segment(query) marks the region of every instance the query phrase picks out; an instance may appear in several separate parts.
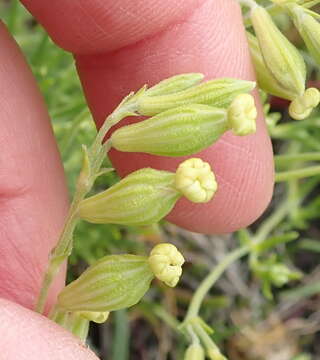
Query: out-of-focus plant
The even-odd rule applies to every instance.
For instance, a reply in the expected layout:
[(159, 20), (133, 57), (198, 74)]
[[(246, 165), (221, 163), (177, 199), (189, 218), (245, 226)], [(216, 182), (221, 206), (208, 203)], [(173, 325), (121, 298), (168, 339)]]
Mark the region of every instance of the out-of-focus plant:
[[(174, 247), (155, 248), (149, 257), (144, 256), (149, 246), (134, 240), (142, 236), (148, 238), (136, 225), (150, 224), (159, 220), (169, 211), (175, 200), (183, 194), (193, 201), (206, 201), (215, 193), (216, 185), (213, 174), (200, 159), (182, 165), (176, 174), (144, 170), (120, 181), (113, 172), (100, 172), (105, 150), (112, 146), (121, 151), (136, 151), (169, 156), (191, 155), (213, 143), (226, 131), (230, 130), (239, 136), (254, 131), (255, 108), (248, 93), (255, 84), (235, 79), (212, 80), (200, 83), (202, 74), (188, 74), (166, 80), (148, 89), (144, 88), (124, 101), (107, 120), (97, 137), (78, 82), (70, 55), (56, 48), (46, 34), (35, 24), (30, 24), (29, 19), (17, 2), (13, 1), (4, 11), (9, 28), (25, 51), (47, 102), (68, 177), (70, 190), (75, 193), (76, 199), (64, 232), (62, 244), (53, 258), (38, 307), (43, 308), (46, 290), (57, 267), (70, 253), (73, 245), (70, 240), (78, 214), (91, 222), (109, 222), (98, 227), (81, 221), (75, 232), (75, 242), (70, 259), (71, 265), (79, 265), (79, 259), (91, 265), (82, 275), (63, 290), (51, 315), (54, 320), (85, 340), (90, 320), (100, 323), (108, 318), (109, 311), (130, 306), (137, 302), (146, 291), (154, 275), (169, 285), (175, 285), (181, 273), (182, 257)], [(319, 143), (320, 129), (318, 80), (319, 76), (318, 67), (320, 55), (319, 36), (320, 31), (319, 16), (315, 7), (320, 1), (314, 0), (281, 0), (267, 1), (239, 0), (243, 9), (249, 44), (260, 90), (263, 95), (264, 109), (270, 134), (276, 146), (275, 162), (277, 187), (283, 195), (276, 194), (276, 200), (271, 212), (255, 227), (239, 231), (234, 238), (240, 243), (212, 269), (184, 304), (189, 307), (181, 323), (155, 302), (142, 301), (137, 307), (152, 322), (159, 318), (170, 326), (189, 344), (185, 348), (185, 359), (225, 359), (216, 344), (232, 335), (232, 330), (221, 330), (207, 313), (214, 306), (228, 306), (225, 299), (210, 299), (209, 292), (224, 273), (241, 258), (247, 258), (246, 265), (253, 283), (260, 283), (267, 304), (274, 304), (278, 297), (285, 299), (306, 298), (320, 292), (317, 283), (302, 285), (290, 289), (287, 283), (299, 280), (304, 275), (294, 265), (293, 254), (299, 249), (319, 253), (319, 245), (316, 239), (303, 237), (313, 220), (319, 218), (320, 201), (316, 191), (320, 181), (320, 147)], [(150, 118), (135, 125), (119, 128), (104, 146), (101, 141), (108, 128), (123, 117), (133, 114), (146, 115)], [(292, 118), (304, 121), (292, 122), (282, 108), (278, 113), (270, 112), (274, 96), (289, 100), (288, 111)], [(283, 31), (283, 22), (287, 27), (291, 20), (305, 45), (294, 46)], [(151, 205), (154, 212), (148, 219), (133, 206), (138, 202), (141, 211)], [(77, 150), (81, 143), (94, 145), (82, 153)], [(160, 238), (153, 229), (149, 241), (158, 243)], [(140, 199), (140, 195), (148, 188), (153, 197)], [(296, 354), (295, 359), (312, 358), (307, 353)], [(125, 205), (127, 197), (132, 198), (132, 208)], [(98, 194), (83, 200), (90, 190)], [(121, 211), (121, 220), (117, 211), (123, 205), (127, 213)], [(80, 182), (75, 186), (82, 161)], [(128, 252), (141, 255), (111, 255)], [(289, 288), (282, 293), (277, 289), (284, 286)], [(151, 141), (140, 141), (143, 136)], [(178, 131), (182, 137), (173, 136)]]

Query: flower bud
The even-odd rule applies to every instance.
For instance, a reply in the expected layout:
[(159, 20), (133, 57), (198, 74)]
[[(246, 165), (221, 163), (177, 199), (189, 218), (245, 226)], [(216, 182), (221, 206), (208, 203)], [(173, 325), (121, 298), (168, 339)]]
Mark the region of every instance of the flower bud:
[(304, 41), (309, 52), (316, 62), (320, 65), (320, 26), (319, 22), (312, 17), (312, 16), (305, 12), (305, 9), (301, 6), (294, 4), (287, 4), (286, 8), (291, 16), (298, 31)]
[(249, 94), (239, 94), (233, 101), (228, 109), (228, 119), (230, 126), (235, 134), (239, 136), (249, 135), (247, 134), (255, 133), (256, 129), (256, 125), (257, 111), (254, 100), (253, 96)]
[(112, 146), (118, 150), (128, 152), (142, 152), (156, 155), (167, 156), (181, 156), (194, 154), (214, 143), (221, 135), (229, 129), (226, 110), (213, 107), (206, 105), (193, 104), (191, 105), (185, 105), (165, 111), (149, 119), (130, 125), (121, 127), (112, 134), (111, 139)]
[(199, 344), (193, 343), (195, 344), (191, 344), (186, 351), (185, 355), (184, 356), (184, 360), (204, 360), (205, 358), (204, 350), (203, 349), (201, 345)]
[(294, 92), (295, 96), (302, 96), (305, 90), (306, 72), (306, 67), (303, 59), (299, 52), (287, 39), (276, 26), (267, 11), (262, 6), (256, 6), (251, 9), (251, 21), (257, 37), (262, 55), (266, 66), (278, 83), (284, 88), (292, 92)]
[(63, 289), (58, 297), (58, 306), (63, 309), (74, 312), (82, 312), (83, 316), (92, 320), (103, 320), (101, 316), (89, 312), (108, 312), (130, 307), (136, 304), (144, 295), (149, 288), (152, 280), (154, 276), (151, 270), (146, 257), (131, 255), (111, 255), (104, 257), (90, 267), (76, 280), (72, 282)]
[(167, 285), (171, 287), (175, 287), (179, 280), (182, 273), (182, 266), (185, 260), (182, 255), (177, 249), (174, 245), (167, 243), (162, 243), (154, 247), (150, 254), (148, 260), (150, 267), (156, 278), (162, 281)]
[(143, 152), (156, 155), (167, 156), (178, 156), (191, 155), (204, 149), (216, 142), (225, 132), (231, 128), (236, 135), (246, 135), (255, 132), (256, 126), (255, 122), (257, 114), (253, 97), (248, 94), (239, 94), (232, 102), (228, 110), (197, 104), (185, 105), (165, 111), (149, 119), (137, 123), (122, 127), (114, 132), (111, 137), (112, 146), (119, 151), (134, 152)]
[(184, 90), (193, 86), (197, 84), (204, 79), (204, 75), (200, 73), (188, 73), (186, 74), (182, 74), (171, 77), (160, 82), (146, 91), (147, 96), (153, 96), (166, 95), (178, 92)]
[(148, 91), (137, 99), (138, 113), (142, 115), (151, 116), (158, 114), (162, 112), (182, 105), (199, 104), (209, 105), (223, 108), (229, 106), (235, 96), (245, 92), (249, 92), (254, 89), (256, 83), (243, 80), (224, 78), (226, 79), (219, 79), (211, 80), (175, 93), (163, 95), (152, 96), (148, 96)]
[(251, 57), (253, 62), (256, 73), (258, 83), (260, 88), (267, 93), (282, 98), (289, 100), (293, 100), (296, 96), (296, 92), (289, 88), (289, 89), (285, 87), (279, 82), (276, 79), (266, 66), (261, 52), (257, 38), (253, 35), (247, 31), (247, 35)]
[(80, 204), (79, 211), (79, 216), (85, 220), (94, 223), (108, 223), (134, 225), (150, 225), (157, 222), (170, 212), (178, 199), (181, 195), (174, 187), (174, 173), (147, 168), (133, 172), (107, 190), (83, 200)]
[(289, 106), (289, 113), (291, 117), (297, 120), (301, 120), (304, 119), (310, 115), (314, 108), (318, 106), (320, 101), (320, 94), (318, 89), (314, 88), (308, 88), (302, 96), (297, 98), (293, 100)]
[(286, 265), (279, 263), (271, 266), (269, 270), (269, 277), (272, 284), (278, 287), (281, 287), (292, 280), (296, 280), (300, 278), (301, 278), (301, 274), (297, 272), (294, 272), (287, 267)]
[(186, 198), (193, 202), (198, 203), (203, 203), (207, 202), (212, 198), (215, 193), (217, 189), (217, 183), (214, 175), (209, 164), (205, 162), (198, 158), (192, 158), (187, 160), (180, 164), (176, 172), (175, 181), (175, 188), (181, 192)]
[(206, 202), (211, 199), (217, 186), (209, 165), (200, 159), (189, 159), (181, 164), (177, 171), (177, 175), (171, 172), (155, 170), (150, 168), (141, 169), (130, 174), (107, 190), (81, 201), (79, 208), (79, 217), (93, 223), (108, 223), (134, 225), (150, 225), (159, 221), (170, 212), (178, 199), (183, 195), (193, 202)]

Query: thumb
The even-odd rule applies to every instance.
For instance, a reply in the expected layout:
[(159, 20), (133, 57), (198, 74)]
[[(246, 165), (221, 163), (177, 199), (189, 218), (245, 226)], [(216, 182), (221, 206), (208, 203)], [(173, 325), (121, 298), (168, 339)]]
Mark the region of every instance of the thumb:
[(62, 360), (66, 359), (71, 360), (97, 360), (98, 358), (80, 342), (81, 341), (56, 324), (44, 317), (14, 303), (0, 299), (0, 321), (1, 325), (0, 334), (0, 345), (1, 353), (0, 358), (8, 360)]

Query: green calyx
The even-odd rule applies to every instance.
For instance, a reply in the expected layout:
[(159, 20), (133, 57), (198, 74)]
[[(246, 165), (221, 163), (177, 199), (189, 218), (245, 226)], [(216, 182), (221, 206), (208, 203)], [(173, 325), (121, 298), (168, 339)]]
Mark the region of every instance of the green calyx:
[(156, 115), (164, 111), (184, 105), (197, 104), (208, 105), (221, 108), (228, 107), (236, 96), (243, 93), (252, 91), (255, 86), (255, 82), (228, 78), (211, 80), (183, 90), (168, 94), (153, 96), (149, 96), (147, 91), (137, 99), (137, 112), (141, 115), (151, 116)]
[(234, 134), (242, 136), (254, 133), (256, 129), (256, 122), (257, 113), (253, 97), (248, 94), (239, 94), (232, 101), (227, 109), (219, 108), (207, 105), (196, 104), (188, 105), (183, 105), (163, 112), (149, 119), (133, 124), (122, 127), (114, 132), (110, 138), (111, 144), (116, 150), (127, 152), (143, 152), (155, 155), (175, 157), (194, 154), (206, 148), (214, 143), (228, 130), (232, 130)]
[(190, 105), (183, 105), (179, 107), (165, 111), (147, 120), (134, 124), (122, 127), (114, 132), (111, 137), (111, 144), (115, 149), (126, 152), (143, 152), (156, 155), (176, 157), (193, 154), (207, 147), (213, 143), (225, 132), (229, 129), (226, 110), (212, 107), (207, 105), (195, 104)]
[(276, 81), (282, 89), (286, 89), (290, 93), (294, 93), (295, 97), (302, 96), (305, 90), (306, 72), (306, 67), (303, 58), (299, 52), (280, 31), (274, 23), (271, 17), (265, 9), (260, 6), (256, 6), (251, 11), (250, 17), (259, 45), (260, 50), (266, 67)]
[(99, 321), (100, 317), (93, 316), (90, 312), (106, 312), (113, 311), (133, 306), (142, 298), (147, 291), (154, 276), (147, 261), (147, 257), (131, 255), (110, 255), (102, 258), (95, 264), (91, 266), (77, 279), (64, 288), (58, 297), (58, 306), (63, 309), (74, 312), (83, 312), (84, 317)]
[(134, 225), (150, 225), (157, 222), (170, 212), (178, 199), (181, 195), (174, 187), (174, 173), (146, 168), (132, 173), (110, 188), (96, 195), (90, 197), (82, 201), (79, 208), (79, 216), (83, 219), (93, 223), (108, 223)]

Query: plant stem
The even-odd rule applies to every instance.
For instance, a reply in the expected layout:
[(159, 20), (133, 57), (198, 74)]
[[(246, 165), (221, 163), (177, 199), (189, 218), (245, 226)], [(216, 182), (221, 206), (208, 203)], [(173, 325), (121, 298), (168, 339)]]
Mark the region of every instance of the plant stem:
[(93, 143), (88, 150), (85, 149), (83, 166), (80, 174), (78, 180), (74, 197), (69, 210), (63, 229), (56, 246), (51, 253), (47, 270), (45, 273), (40, 292), (35, 308), (36, 312), (43, 313), (48, 292), (54, 278), (58, 272), (62, 264), (68, 257), (71, 253), (73, 244), (73, 233), (79, 219), (78, 214), (79, 205), (91, 189), (98, 174), (106, 154), (111, 147), (111, 143), (107, 141), (104, 145), (102, 143), (107, 133), (112, 126), (126, 116), (128, 112), (126, 106), (119, 107), (108, 117), (100, 129)]
[(266, 219), (261, 225), (255, 236), (255, 242), (259, 243), (260, 242), (266, 239), (274, 228), (280, 223), (287, 214), (289, 210), (290, 206), (290, 204), (286, 201), (284, 201), (273, 213), (273, 214)]
[(228, 255), (215, 267), (212, 270), (208, 275), (202, 282), (196, 291), (191, 301), (186, 317), (186, 321), (198, 316), (202, 301), (210, 289), (220, 277), (227, 268), (235, 261), (249, 253), (250, 247), (248, 246), (244, 246), (239, 248), (238, 248), (233, 251)]
[(275, 181), (277, 182), (281, 182), (288, 181), (294, 179), (300, 179), (317, 175), (320, 175), (320, 166), (318, 165), (316, 166), (312, 166), (304, 168), (293, 170), (285, 171), (276, 173), (275, 177)]
[(283, 155), (275, 155), (274, 160), (276, 165), (279, 166), (287, 165), (293, 162), (304, 162), (320, 160), (320, 152), (310, 152), (306, 153)]

